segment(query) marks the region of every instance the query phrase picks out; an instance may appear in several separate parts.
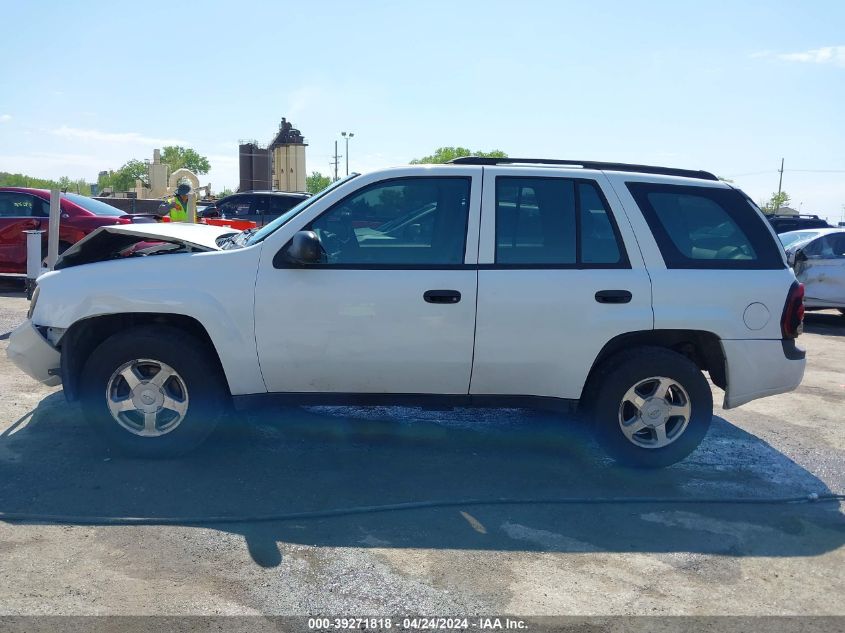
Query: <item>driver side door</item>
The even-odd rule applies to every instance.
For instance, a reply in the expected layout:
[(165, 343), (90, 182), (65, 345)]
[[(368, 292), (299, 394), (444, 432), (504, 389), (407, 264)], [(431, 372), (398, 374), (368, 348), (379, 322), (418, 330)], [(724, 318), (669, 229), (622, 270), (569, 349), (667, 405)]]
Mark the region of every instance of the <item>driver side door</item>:
[(316, 232), (325, 252), (324, 263), (302, 266), (286, 264), (280, 257), (262, 261), (256, 285), (255, 314), (256, 339), (263, 378), (270, 392), (430, 394), (468, 394), (474, 338), (477, 281), (477, 236), (480, 214), (480, 170), (466, 169), (461, 176), (427, 176), (381, 180), (359, 188), (300, 228)]

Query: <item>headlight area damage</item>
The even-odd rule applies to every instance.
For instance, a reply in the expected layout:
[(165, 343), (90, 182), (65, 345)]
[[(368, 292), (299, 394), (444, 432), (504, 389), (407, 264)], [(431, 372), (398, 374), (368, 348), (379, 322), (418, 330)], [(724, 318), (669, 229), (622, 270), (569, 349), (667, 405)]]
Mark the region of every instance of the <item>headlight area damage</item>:
[(99, 228), (66, 250), (54, 266), (57, 270), (90, 263), (127, 258), (151, 256), (172, 253), (219, 251), (227, 239), (238, 233), (230, 228), (201, 225), (172, 223), (168, 224), (131, 225), (125, 226), (118, 225)]

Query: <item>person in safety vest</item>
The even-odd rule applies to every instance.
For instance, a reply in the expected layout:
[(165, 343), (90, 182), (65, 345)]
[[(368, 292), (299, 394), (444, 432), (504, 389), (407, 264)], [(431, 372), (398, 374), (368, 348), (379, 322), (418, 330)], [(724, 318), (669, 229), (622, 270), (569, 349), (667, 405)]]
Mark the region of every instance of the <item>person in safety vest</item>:
[(186, 222), (188, 219), (187, 211), (188, 201), (188, 196), (191, 191), (191, 186), (187, 183), (182, 183), (178, 185), (175, 195), (168, 198), (163, 202), (160, 208), (162, 214), (169, 217), (171, 222)]

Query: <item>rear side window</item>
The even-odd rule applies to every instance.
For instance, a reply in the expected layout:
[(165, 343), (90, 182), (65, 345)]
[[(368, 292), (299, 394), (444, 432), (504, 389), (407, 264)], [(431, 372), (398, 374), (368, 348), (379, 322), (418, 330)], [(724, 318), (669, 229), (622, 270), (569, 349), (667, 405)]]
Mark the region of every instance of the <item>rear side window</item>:
[(218, 208), (225, 216), (230, 217), (246, 215), (250, 214), (250, 206), (253, 201), (253, 196), (237, 196), (228, 200), (218, 205)]
[(496, 264), (514, 267), (526, 266), (567, 267), (624, 267), (628, 265), (605, 200), (594, 182), (586, 180), (555, 178), (496, 177)]
[(279, 215), (285, 212), (300, 202), (301, 202), (301, 199), (293, 198), (285, 196), (272, 196), (269, 200), (269, 213), (276, 215)]
[(684, 186), (634, 182), (628, 182), (627, 186), (638, 204), (657, 242), (668, 268), (751, 269), (778, 269), (784, 267), (780, 245), (776, 243), (764, 221), (736, 190), (707, 187)]

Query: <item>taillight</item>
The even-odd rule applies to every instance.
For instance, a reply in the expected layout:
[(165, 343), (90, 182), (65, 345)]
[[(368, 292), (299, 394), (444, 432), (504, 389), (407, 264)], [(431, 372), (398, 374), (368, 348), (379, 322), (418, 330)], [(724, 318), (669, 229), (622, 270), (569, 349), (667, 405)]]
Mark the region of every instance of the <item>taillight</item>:
[(796, 281), (791, 286), (785, 303), (781, 321), (781, 326), (782, 334), (785, 339), (794, 339), (802, 333), (802, 327), (804, 315), (804, 285)]

